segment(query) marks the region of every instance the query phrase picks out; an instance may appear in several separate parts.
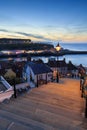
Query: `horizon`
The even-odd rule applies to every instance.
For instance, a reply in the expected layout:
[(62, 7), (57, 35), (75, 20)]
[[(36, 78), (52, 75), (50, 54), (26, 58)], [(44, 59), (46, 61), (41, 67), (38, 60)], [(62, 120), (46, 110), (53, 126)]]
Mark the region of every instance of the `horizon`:
[(0, 16), (0, 38), (7, 38), (26, 39), (31, 39), (31, 41), (36, 42), (48, 42), (52, 43), (57, 42), (66, 44), (77, 43), (83, 43), (87, 44), (87, 14), (86, 16), (87, 8), (87, 1), (85, 0), (40, 0), (14, 0), (16, 1), (8, 0), (1, 0), (0, 3), (0, 11), (1, 9)]

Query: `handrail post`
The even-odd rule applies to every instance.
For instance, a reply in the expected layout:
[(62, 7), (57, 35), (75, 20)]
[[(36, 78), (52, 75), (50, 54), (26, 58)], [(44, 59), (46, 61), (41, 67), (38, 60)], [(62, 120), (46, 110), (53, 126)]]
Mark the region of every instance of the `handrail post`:
[(16, 88), (15, 83), (15, 79), (13, 79), (14, 87), (14, 98), (17, 98)]

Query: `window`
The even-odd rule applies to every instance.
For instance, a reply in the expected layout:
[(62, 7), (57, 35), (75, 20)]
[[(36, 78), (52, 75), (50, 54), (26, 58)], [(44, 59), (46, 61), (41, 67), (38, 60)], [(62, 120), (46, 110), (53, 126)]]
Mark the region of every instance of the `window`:
[(44, 77), (41, 75), (39, 75), (39, 79), (42, 79)]
[(52, 75), (53, 74), (48, 74), (48, 77), (51, 77)]

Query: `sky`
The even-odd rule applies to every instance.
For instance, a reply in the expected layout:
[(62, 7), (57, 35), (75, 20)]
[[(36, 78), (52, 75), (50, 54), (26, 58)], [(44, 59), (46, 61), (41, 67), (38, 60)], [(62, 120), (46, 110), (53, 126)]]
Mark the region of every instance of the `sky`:
[(87, 0), (0, 0), (0, 38), (23, 38), (30, 39), (33, 41), (37, 41), (54, 42), (71, 43), (87, 43)]

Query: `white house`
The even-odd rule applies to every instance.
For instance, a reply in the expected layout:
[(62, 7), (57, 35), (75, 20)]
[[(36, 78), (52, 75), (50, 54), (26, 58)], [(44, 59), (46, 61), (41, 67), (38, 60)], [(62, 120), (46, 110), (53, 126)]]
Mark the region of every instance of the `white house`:
[(51, 81), (53, 77), (53, 71), (49, 68), (51, 67), (49, 67), (43, 63), (37, 63), (31, 62), (27, 62), (24, 67), (23, 70), (23, 78), (29, 83), (30, 87), (34, 87), (37, 86), (37, 87), (41, 84), (43, 84)]
[(12, 86), (1, 76), (0, 77), (0, 102), (1, 102), (7, 99), (10, 99), (14, 93)]

